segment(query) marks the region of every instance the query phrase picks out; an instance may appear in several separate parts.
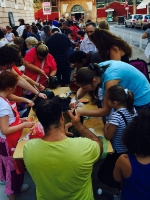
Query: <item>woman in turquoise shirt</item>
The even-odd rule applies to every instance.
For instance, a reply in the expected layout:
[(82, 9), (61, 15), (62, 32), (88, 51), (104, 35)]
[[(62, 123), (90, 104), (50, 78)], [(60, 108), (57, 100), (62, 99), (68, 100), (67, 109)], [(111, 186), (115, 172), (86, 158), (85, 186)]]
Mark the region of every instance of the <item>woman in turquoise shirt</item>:
[(104, 107), (93, 110), (83, 110), (79, 109), (79, 111), (80, 115), (85, 116), (97, 117), (101, 116), (107, 116), (110, 114), (111, 108), (108, 106), (106, 92), (110, 87), (117, 84), (132, 91), (134, 95), (134, 106), (137, 110), (140, 109), (149, 108), (150, 106), (150, 85), (148, 81), (144, 75), (138, 70), (132, 66), (126, 63), (120, 61), (110, 60), (111, 61), (106, 61), (99, 64), (100, 65), (94, 64), (92, 64), (88, 67), (81, 68), (77, 73), (76, 80), (77, 85), (81, 88), (77, 91), (76, 97), (78, 99), (82, 98), (87, 92), (97, 90), (97, 88), (101, 87), (102, 89), (103, 102), (103, 106)]

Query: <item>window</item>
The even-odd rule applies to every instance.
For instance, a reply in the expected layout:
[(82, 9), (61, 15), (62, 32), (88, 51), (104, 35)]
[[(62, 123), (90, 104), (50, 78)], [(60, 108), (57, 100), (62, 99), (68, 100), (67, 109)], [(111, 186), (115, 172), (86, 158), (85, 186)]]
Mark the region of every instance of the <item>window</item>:
[(97, 8), (101, 8), (105, 6), (105, 0), (97, 0)]

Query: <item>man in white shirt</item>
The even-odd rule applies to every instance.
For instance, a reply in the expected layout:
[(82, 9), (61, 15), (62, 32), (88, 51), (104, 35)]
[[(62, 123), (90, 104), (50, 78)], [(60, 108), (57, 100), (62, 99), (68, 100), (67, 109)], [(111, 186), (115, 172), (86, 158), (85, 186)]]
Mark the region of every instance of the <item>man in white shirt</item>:
[(24, 19), (20, 19), (18, 20), (20, 24), (18, 28), (16, 30), (18, 33), (19, 37), (21, 37), (25, 28)]
[(90, 52), (90, 51), (94, 52), (97, 51), (97, 50), (95, 46), (90, 39), (91, 34), (93, 33), (96, 27), (96, 24), (92, 22), (88, 23), (86, 25), (86, 32), (88, 37), (83, 40), (80, 46), (80, 50), (85, 52), (86, 53)]

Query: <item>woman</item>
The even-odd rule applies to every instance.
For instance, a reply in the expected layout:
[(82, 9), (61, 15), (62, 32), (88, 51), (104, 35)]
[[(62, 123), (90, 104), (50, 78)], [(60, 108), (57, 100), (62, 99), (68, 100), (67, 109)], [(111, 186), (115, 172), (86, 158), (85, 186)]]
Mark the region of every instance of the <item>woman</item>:
[(117, 84), (132, 91), (134, 95), (134, 106), (138, 112), (139, 109), (146, 109), (150, 108), (150, 85), (148, 81), (144, 75), (138, 70), (132, 66), (126, 63), (120, 61), (116, 61), (110, 60), (112, 61), (107, 61), (103, 62), (98, 65), (96, 64), (88, 66), (90, 67), (85, 67), (78, 70), (76, 77), (76, 82), (77, 84), (80, 88), (77, 93), (77, 98), (79, 99), (83, 97), (87, 92), (91, 91), (95, 91), (100, 87), (102, 88), (103, 106), (102, 108), (99, 108), (95, 110), (79, 110), (80, 114), (83, 116), (90, 116), (95, 117), (106, 116), (110, 114), (111, 109), (108, 104), (107, 100), (106, 91), (112, 86)]
[(27, 37), (31, 36), (34, 37), (39, 41), (41, 40), (40, 37), (39, 32), (38, 34), (38, 30), (36, 26), (32, 26), (31, 28), (31, 32), (29, 32), (27, 33)]
[(29, 37), (25, 40), (26, 44), (28, 50), (25, 52), (28, 52), (31, 48), (35, 47), (38, 43), (38, 40), (34, 37), (31, 36)]
[(108, 22), (105, 20), (101, 20), (99, 23), (99, 28), (101, 29), (108, 30), (109, 32), (110, 28)]
[(45, 85), (43, 86), (48, 87), (48, 83), (47, 78), (50, 76), (55, 76), (57, 71), (56, 64), (56, 63), (54, 59), (50, 53), (49, 55), (48, 47), (44, 44), (40, 42), (37, 46), (36, 48), (33, 48), (28, 52), (24, 58), (25, 74), (40, 84)]
[(110, 32), (106, 30), (99, 29), (95, 29), (94, 33), (91, 34), (91, 38), (90, 38), (93, 43), (94, 43), (98, 50), (99, 54), (100, 57), (102, 61), (111, 60), (120, 60), (124, 62), (129, 63), (129, 59), (132, 55), (132, 48), (123, 40), (119, 37), (116, 36)]
[(142, 39), (146, 39), (147, 37), (148, 43), (145, 50), (145, 54), (148, 59), (149, 57), (149, 63), (147, 64), (150, 64), (150, 24), (148, 24), (148, 28), (144, 33), (142, 36)]

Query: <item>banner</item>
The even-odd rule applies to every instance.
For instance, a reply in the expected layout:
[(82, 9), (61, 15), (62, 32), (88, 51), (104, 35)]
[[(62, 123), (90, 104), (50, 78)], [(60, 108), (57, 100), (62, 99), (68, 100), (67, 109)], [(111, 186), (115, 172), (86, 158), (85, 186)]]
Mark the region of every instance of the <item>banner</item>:
[(50, 2), (44, 2), (42, 3), (43, 11), (43, 15), (50, 15), (51, 13), (51, 9)]

